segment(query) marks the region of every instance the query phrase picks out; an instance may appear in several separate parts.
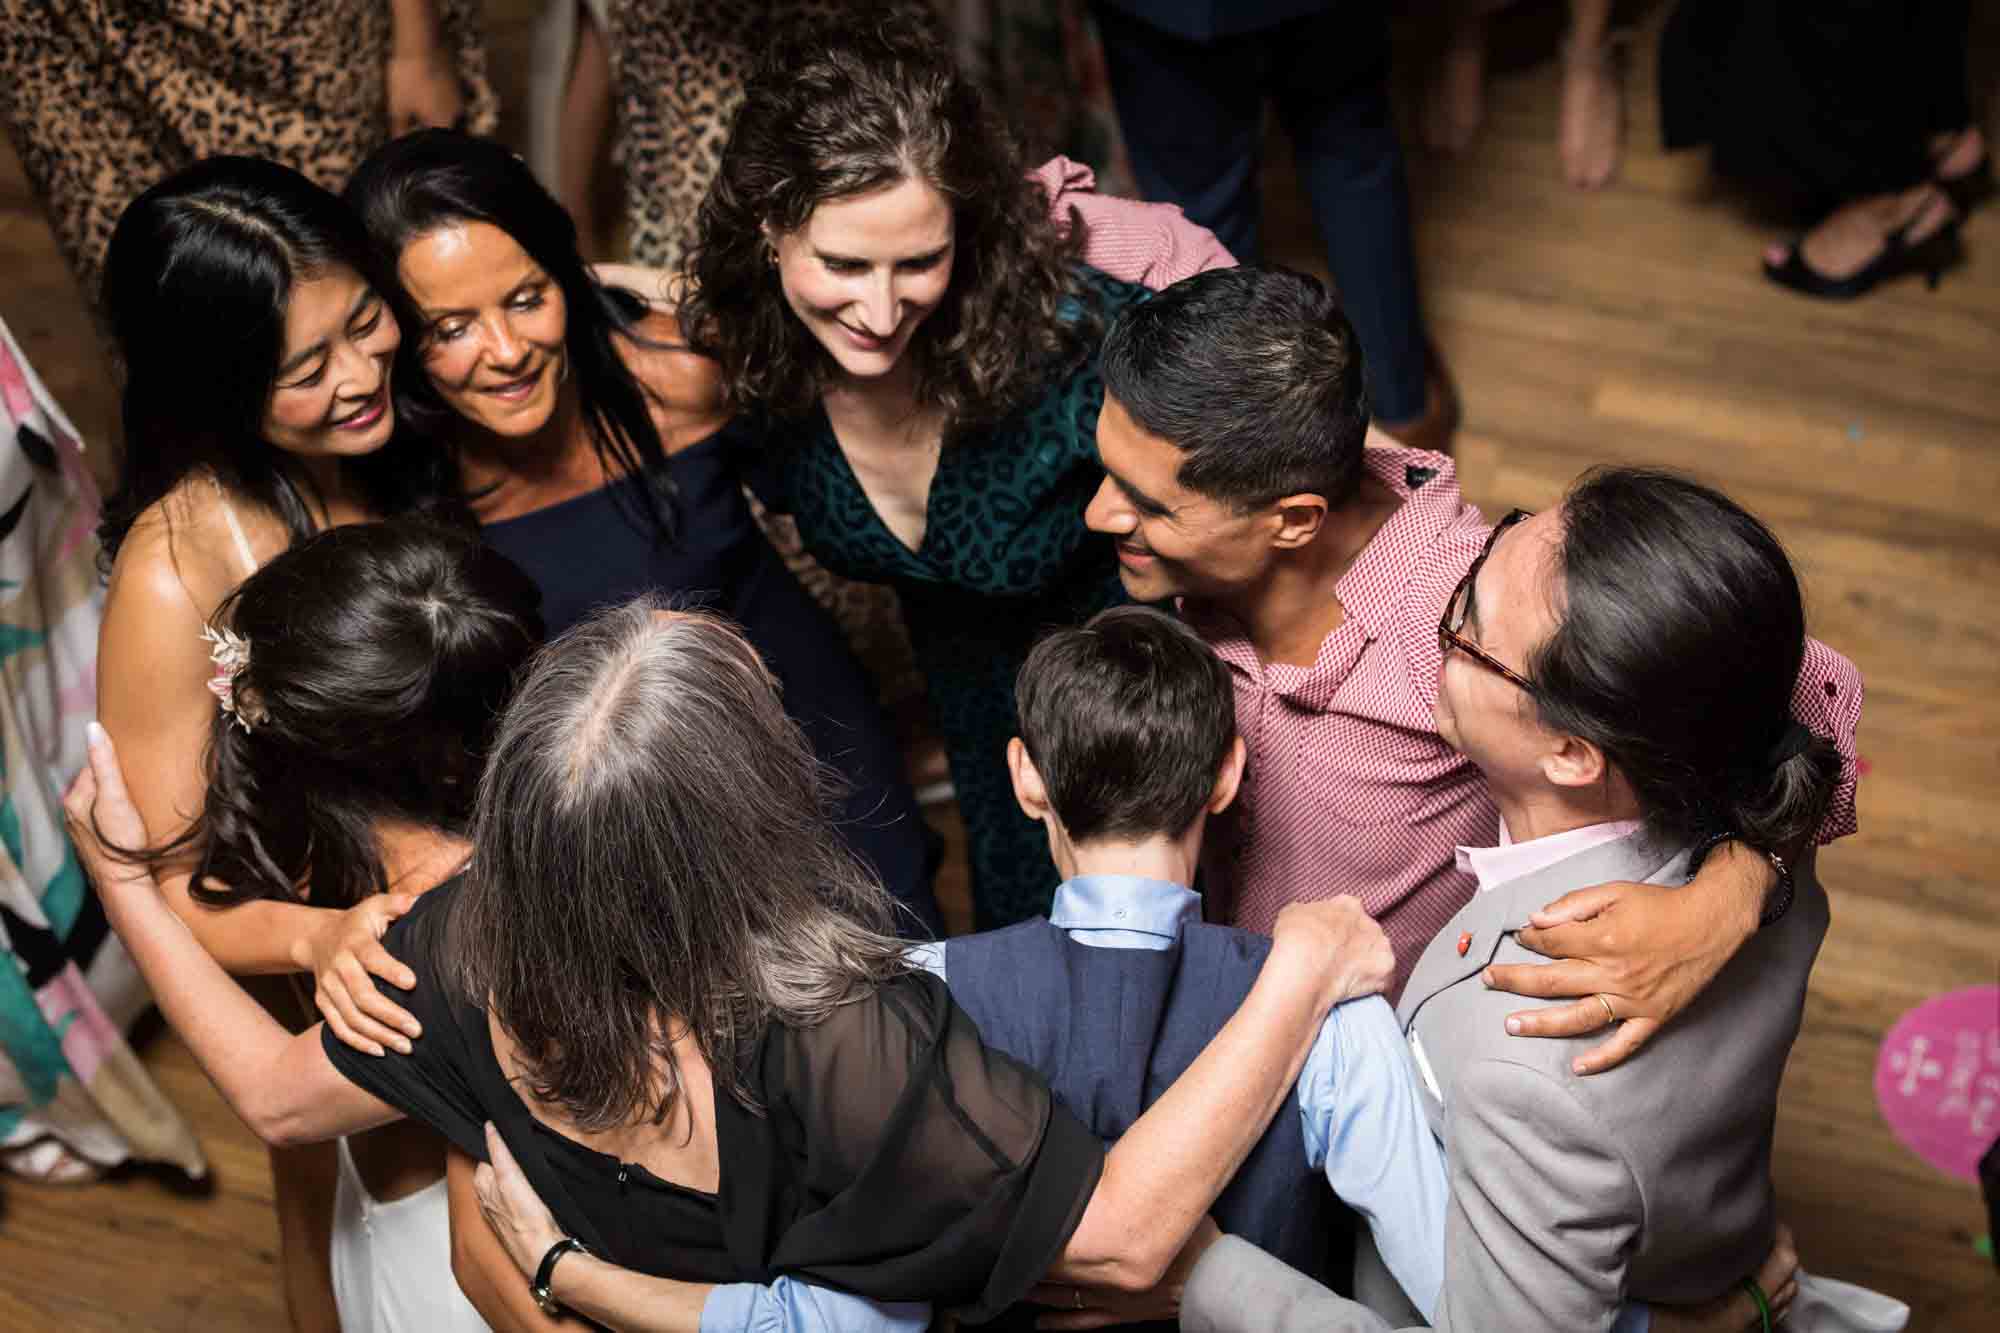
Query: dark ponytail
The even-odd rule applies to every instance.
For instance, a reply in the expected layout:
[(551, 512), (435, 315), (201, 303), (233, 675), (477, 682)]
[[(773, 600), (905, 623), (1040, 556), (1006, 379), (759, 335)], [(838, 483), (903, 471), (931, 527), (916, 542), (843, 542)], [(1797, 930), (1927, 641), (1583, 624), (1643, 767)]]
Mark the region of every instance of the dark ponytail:
[(465, 831), (493, 724), (543, 632), (536, 586), (516, 565), (462, 531), (410, 520), (335, 527), (292, 548), (249, 578), (215, 614), (248, 644), (249, 662), (233, 679), (236, 713), (218, 710), (209, 747), (209, 784), (204, 811), (187, 833), (152, 856), (182, 848), (198, 849), (191, 896), (218, 908), (256, 899), (300, 899), (308, 883), (312, 903), (342, 908), (388, 886), (377, 846), (377, 821), (387, 817), (451, 832)]
[(1805, 616), (1798, 578), (1776, 537), (1755, 518), (1714, 489), (1666, 472), (1618, 467), (1591, 472), (1572, 489), (1564, 504), (1559, 599), (1561, 622), (1528, 661), (1543, 724), (1597, 745), (1631, 786), (1655, 831), (1678, 844), (1727, 830), (1763, 850), (1793, 855), (1817, 830), (1841, 776), (1841, 757), (1830, 741), (1807, 732), (1792, 720), (1789, 706), (1805, 651)]
[(1780, 754), (1768, 757), (1761, 775), (1754, 774), (1737, 795), (1722, 825), (1752, 846), (1791, 857), (1810, 844), (1824, 820), (1827, 807), (1838, 786), (1844, 761), (1836, 745), (1793, 722), (1803, 737), (1795, 746), (1786, 746)]

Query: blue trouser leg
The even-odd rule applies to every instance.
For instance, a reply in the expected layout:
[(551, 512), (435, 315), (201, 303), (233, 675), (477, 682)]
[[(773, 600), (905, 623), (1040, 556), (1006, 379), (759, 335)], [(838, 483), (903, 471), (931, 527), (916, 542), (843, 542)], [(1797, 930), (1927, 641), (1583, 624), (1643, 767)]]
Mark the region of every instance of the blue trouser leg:
[(1400, 421), (1418, 417), (1425, 407), (1427, 341), (1421, 315), (1403, 153), (1392, 118), (1388, 90), (1389, 50), (1386, 13), (1380, 4), (1354, 0), (1334, 12), (1282, 25), (1268, 34), (1273, 61), (1272, 96), (1295, 149), (1299, 175), (1309, 199), (1345, 309), (1363, 348), (1374, 415), (1380, 420)]
[(1390, 422), (1418, 417), (1424, 410), (1427, 340), (1420, 312), (1403, 152), (1390, 115), (1387, 85), (1389, 51), (1386, 9), (1380, 0), (1345, 0), (1327, 13), (1293, 20), (1263, 31), (1204, 43), (1180, 39), (1117, 10), (1096, 6), (1111, 88), (1138, 183), (1145, 198), (1178, 203), (1192, 220), (1211, 229), (1242, 263), (1258, 261), (1258, 155), (1263, 99), (1271, 95), (1294, 144), (1299, 170), (1341, 298), (1363, 348), (1374, 414)]
[(1255, 263), (1258, 255), (1259, 204), (1257, 164), (1264, 92), (1262, 50), (1252, 37), (1200, 44), (1171, 35), (1119, 11), (1095, 6), (1110, 87), (1137, 183), (1145, 199), (1177, 203), (1191, 220), (1211, 230), (1241, 263)]

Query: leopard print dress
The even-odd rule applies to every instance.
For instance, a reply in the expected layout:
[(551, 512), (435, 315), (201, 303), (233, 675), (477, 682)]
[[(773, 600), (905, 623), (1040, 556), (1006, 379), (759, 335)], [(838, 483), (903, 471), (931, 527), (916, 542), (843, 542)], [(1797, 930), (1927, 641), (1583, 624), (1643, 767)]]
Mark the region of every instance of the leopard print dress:
[[(388, 137), (385, 73), (392, 32), (388, 0), (100, 0), (56, 5), (46, 0), (0, 0), (0, 114), (33, 188), (43, 202), (61, 249), (88, 298), (95, 304), (110, 232), (125, 206), (144, 189), (200, 157), (225, 153), (264, 156), (284, 163), (336, 190), (362, 159)], [(497, 123), (498, 103), (487, 77), (479, 0), (436, 0), (442, 42), (460, 77), (465, 127), (487, 134)]]

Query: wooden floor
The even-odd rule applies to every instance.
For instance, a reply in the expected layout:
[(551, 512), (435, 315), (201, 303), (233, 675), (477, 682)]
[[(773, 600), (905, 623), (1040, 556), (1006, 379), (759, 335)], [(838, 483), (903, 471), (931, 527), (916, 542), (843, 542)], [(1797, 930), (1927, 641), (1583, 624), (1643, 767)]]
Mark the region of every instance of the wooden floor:
[[(1868, 679), (1860, 833), (1829, 851), (1820, 864), (1835, 910), (1779, 1111), (1777, 1192), (1809, 1268), (1874, 1285), (1912, 1303), (1920, 1331), (2000, 1328), (2000, 1273), (1972, 1249), (1985, 1224), (1975, 1188), (1927, 1167), (1892, 1139), (1872, 1101), (1877, 1042), (1898, 1016), (1933, 993), (2000, 979), (2000, 920), (1993, 890), (2000, 843), (2000, 383), (2000, 208), (1968, 227), (1969, 263), (1934, 293), (1908, 281), (1846, 308), (1808, 303), (1763, 284), (1755, 264), (1764, 233), (1710, 195), (1700, 161), (1658, 154), (1647, 41), (1633, 59), (1631, 145), (1622, 181), (1599, 196), (1580, 197), (1559, 182), (1554, 152), (1555, 70), (1545, 61), (1496, 78), (1486, 135), (1464, 162), (1412, 161), (1428, 316), (1465, 400), (1460, 462), (1471, 496), (1489, 509), (1550, 504), (1580, 468), (1611, 460), (1670, 464), (1719, 483), (1777, 527), (1807, 575), (1815, 633), (1856, 659)], [(176, 1040), (152, 1043), (147, 1058), (171, 1098), (191, 1111), (217, 1170), (213, 1197), (187, 1200), (144, 1178), (74, 1191), (7, 1183), (0, 1218), (0, 1329), (184, 1329), (215, 1333), (280, 1327), (264, 1154), (213, 1093)], [(0, 160), (0, 310), (89, 438), (108, 441), (116, 403), (83, 314), (10, 157)], [(1320, 268), (1294, 182), (1280, 159), (1269, 175), (1273, 259)], [(525, 59), (521, 0), (495, 0), (495, 53), (504, 95), (517, 92)], [(1989, 58), (2000, 46), (1990, 29), (1976, 43)]]

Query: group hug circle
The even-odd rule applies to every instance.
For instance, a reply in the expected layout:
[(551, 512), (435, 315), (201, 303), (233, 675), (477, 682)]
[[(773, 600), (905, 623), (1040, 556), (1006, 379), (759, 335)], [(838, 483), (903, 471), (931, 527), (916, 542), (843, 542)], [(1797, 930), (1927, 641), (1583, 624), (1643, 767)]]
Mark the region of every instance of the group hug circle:
[[(1245, 266), (1175, 209), (1096, 195), (1073, 163), (1032, 166), (927, 25), (893, 19), (787, 35), (749, 82), (683, 272), (589, 266), (566, 211), (507, 148), (458, 130), (424, 129), (376, 149), (337, 196), (268, 160), (207, 158), (140, 194), (112, 233), (101, 301), (121, 365), (126, 455), (99, 529), (108, 582), (90, 765), (67, 797), (72, 832), (110, 918), (169, 1018), (238, 1113), (275, 1149), (342, 1138), (333, 1284), (350, 1328), (534, 1328), (573, 1315), (616, 1327), (896, 1329), (1020, 1317), (1019, 1305), (1201, 1329), (1749, 1327), (1800, 1289), (1769, 1181), (1773, 1108), (1828, 912), (1813, 849), (1851, 830), (1859, 673), (1807, 633), (1801, 582), (1770, 529), (1711, 487), (1644, 468), (1586, 473), (1555, 508), (1490, 522), (1462, 499), (1452, 460), (1374, 435), (1359, 344), (1335, 294), (1303, 274)], [(965, 825), (976, 934), (946, 939), (932, 884), (940, 860), (868, 672), (762, 532), (752, 494), (834, 575), (894, 588)], [(236, 978), (308, 975), (319, 1024), (294, 1036)]]

